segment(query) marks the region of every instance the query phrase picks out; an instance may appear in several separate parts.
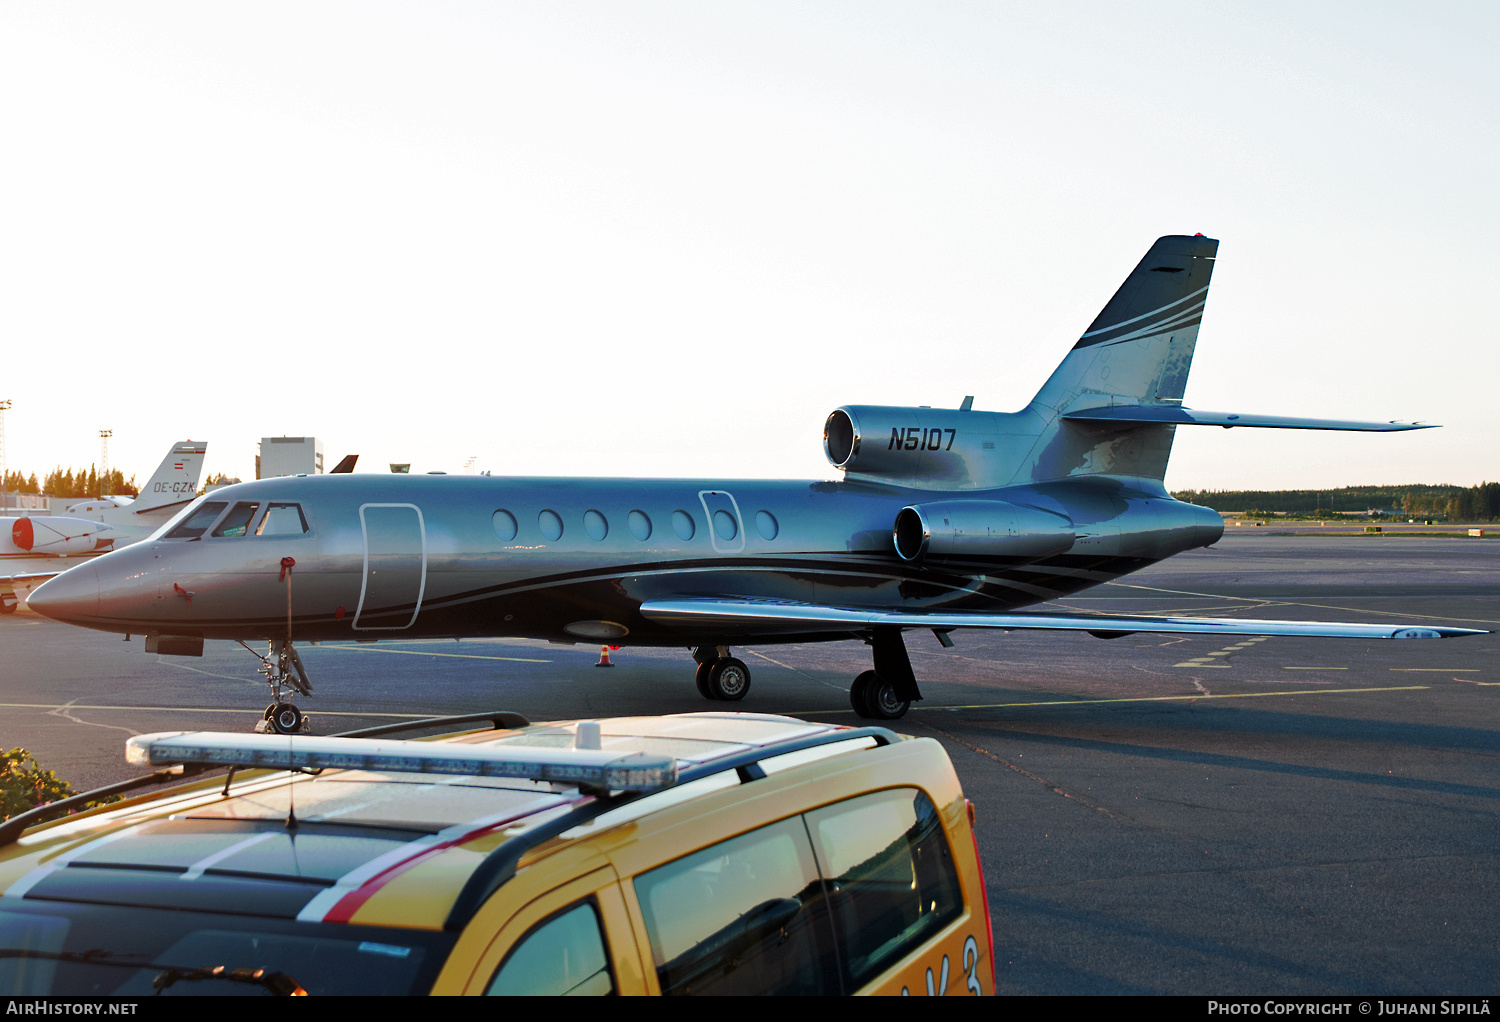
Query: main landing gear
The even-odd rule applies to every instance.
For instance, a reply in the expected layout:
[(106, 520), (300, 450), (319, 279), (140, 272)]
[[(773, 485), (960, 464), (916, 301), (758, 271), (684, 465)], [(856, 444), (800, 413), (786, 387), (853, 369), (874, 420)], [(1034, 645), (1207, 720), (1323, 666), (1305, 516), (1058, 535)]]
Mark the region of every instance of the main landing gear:
[(308, 718), (286, 696), (285, 690), (290, 688), (304, 696), (312, 696), (312, 686), (300, 657), (290, 642), (285, 640), (271, 640), (268, 655), (263, 656), (240, 642), (263, 662), (259, 672), (265, 675), (271, 688), (271, 702), (254, 728), (255, 733), (296, 734), (308, 730)]
[(867, 719), (892, 720), (904, 717), (912, 701), (922, 699), (904, 644), (900, 629), (877, 629), (866, 641), (872, 646), (874, 670), (866, 671), (857, 676), (850, 689), (850, 702), (856, 714)]
[(751, 677), (749, 669), (744, 662), (731, 656), (728, 646), (704, 647), (694, 648), (693, 655), (698, 665), (695, 678), (698, 691), (707, 699), (725, 701), (737, 701), (743, 699), (750, 689)]
[[(850, 699), (854, 711), (863, 719), (894, 720), (904, 717), (912, 702), (922, 699), (905, 647), (901, 631), (896, 628), (878, 628), (864, 640), (872, 647), (874, 668), (858, 675), (851, 686)], [(728, 646), (699, 646), (692, 651), (698, 665), (695, 678), (698, 690), (707, 700), (736, 701), (744, 698), (750, 687), (750, 671), (743, 661), (731, 656)]]

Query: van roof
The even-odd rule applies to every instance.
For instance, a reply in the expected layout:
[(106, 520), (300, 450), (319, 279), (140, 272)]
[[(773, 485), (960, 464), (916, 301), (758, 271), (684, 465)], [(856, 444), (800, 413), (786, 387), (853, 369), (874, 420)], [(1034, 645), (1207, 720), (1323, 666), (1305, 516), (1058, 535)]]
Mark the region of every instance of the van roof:
[[(245, 913), (324, 922), (344, 921), (393, 878), (452, 849), (466, 849), (465, 867), (442, 870), (452, 906), (443, 928), (458, 929), (484, 900), (514, 874), (522, 854), (591, 820), (613, 824), (682, 798), (662, 799), (648, 791), (602, 792), (555, 780), (361, 769), (327, 769), (313, 777), (293, 771), (258, 772), (224, 784), (215, 778), (64, 820), (28, 833), (0, 861), (2, 896)], [(676, 762), (678, 787), (734, 769), (742, 782), (766, 775), (756, 764), (779, 756), (798, 761), (821, 747), (888, 744), (898, 737), (882, 728), (848, 729), (781, 716), (717, 712), (598, 720), (600, 750), (624, 756), (640, 754)], [(379, 742), (381, 746), (441, 751), (457, 746), (477, 752), (570, 758), (581, 721), (449, 735), (415, 742)], [(298, 738), (234, 735), (239, 741), (295, 751)], [(341, 739), (318, 738), (310, 741), (324, 747)]]

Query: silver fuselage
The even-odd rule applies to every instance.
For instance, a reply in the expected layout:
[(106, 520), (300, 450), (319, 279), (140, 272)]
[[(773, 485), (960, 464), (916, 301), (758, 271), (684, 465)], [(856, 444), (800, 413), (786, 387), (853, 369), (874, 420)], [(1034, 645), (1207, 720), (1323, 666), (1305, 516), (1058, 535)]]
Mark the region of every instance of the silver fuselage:
[[(1222, 518), (1210, 509), (1177, 502), (1149, 483), (1101, 476), (963, 492), (963, 497), (1037, 509), (1070, 522), (1076, 538), (1068, 550), (1041, 558), (991, 557), (903, 560), (893, 548), (892, 524), (902, 508), (934, 499), (934, 491), (865, 481), (673, 480), (346, 475), (263, 480), (215, 490), (211, 500), (228, 504), (295, 502), (306, 520), (303, 534), (170, 537), (171, 523), (146, 542), (94, 559), (47, 584), (49, 615), (104, 631), (236, 639), (287, 638), (307, 640), (515, 636), (656, 646), (712, 644), (725, 636), (691, 634), (648, 621), (638, 610), (645, 599), (722, 595), (851, 607), (1006, 611), (1074, 593), (1221, 537)], [(739, 644), (785, 638), (739, 634)], [(847, 638), (847, 631), (799, 638)], [(282, 559), (295, 561), (285, 578)]]

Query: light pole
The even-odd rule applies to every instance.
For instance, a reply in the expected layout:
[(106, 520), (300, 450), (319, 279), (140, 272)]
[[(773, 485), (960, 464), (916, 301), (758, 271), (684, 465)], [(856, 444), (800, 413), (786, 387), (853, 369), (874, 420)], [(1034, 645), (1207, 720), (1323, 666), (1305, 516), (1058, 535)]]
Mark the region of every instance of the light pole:
[(109, 439), (112, 435), (112, 430), (103, 429), (98, 432), (101, 439), (101, 478), (99, 484), (100, 492), (97, 496), (104, 497), (108, 492), (110, 473), (109, 469), (108, 446)]
[(8, 399), (0, 399), (0, 511), (7, 507), (6, 492), (5, 431), (4, 427), (5, 421), (5, 412), (12, 407), (12, 401)]

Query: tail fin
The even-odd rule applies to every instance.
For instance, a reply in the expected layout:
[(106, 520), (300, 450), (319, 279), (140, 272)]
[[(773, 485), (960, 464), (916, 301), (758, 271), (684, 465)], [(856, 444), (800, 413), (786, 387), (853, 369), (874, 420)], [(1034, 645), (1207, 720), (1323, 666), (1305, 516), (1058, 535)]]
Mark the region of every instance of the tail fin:
[(1174, 431), (1172, 425), (1063, 421), (1062, 415), (1083, 409), (1127, 405), (1179, 405), (1183, 398), (1218, 244), (1217, 240), (1199, 236), (1167, 236), (1158, 239), (1028, 405), (1027, 411), (1041, 419), (1044, 427), (1021, 474), (1035, 481), (1099, 474), (1162, 480), (1164, 476)]
[(180, 505), (195, 498), (198, 486), (207, 443), (185, 440), (173, 444), (168, 454), (151, 478), (142, 488), (138, 497), (124, 509), (131, 517), (174, 505)]

